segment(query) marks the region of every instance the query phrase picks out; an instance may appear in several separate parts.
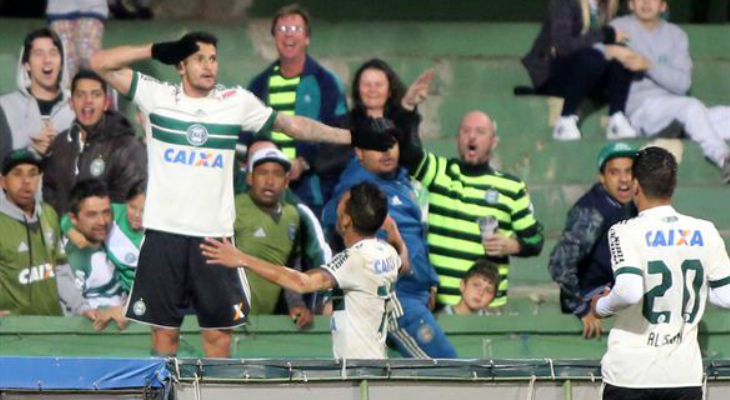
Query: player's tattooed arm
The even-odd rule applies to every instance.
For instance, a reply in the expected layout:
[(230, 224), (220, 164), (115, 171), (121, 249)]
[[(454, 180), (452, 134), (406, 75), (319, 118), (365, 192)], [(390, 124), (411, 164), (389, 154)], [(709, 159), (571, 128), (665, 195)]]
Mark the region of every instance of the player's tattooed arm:
[(244, 267), (253, 271), (263, 278), (282, 287), (292, 290), (298, 293), (307, 293), (329, 289), (335, 286), (334, 278), (322, 269), (314, 269), (303, 273), (287, 267), (275, 265), (244, 253), (237, 249), (226, 237), (222, 241), (207, 237), (205, 242), (201, 246), (202, 254), (208, 258), (207, 264), (217, 264), (233, 268)]
[(306, 117), (291, 115), (286, 115), (282, 113), (278, 113), (274, 122), (274, 129), (283, 132), (294, 139), (311, 142), (325, 142), (337, 144), (350, 144), (351, 140), (350, 131), (328, 126), (319, 122)]
[(127, 66), (135, 62), (151, 58), (151, 45), (145, 46), (123, 46), (106, 49), (100, 51), (91, 57), (90, 63), (92, 70), (98, 74), (110, 85), (119, 92), (124, 95), (128, 95), (132, 82), (134, 72)]

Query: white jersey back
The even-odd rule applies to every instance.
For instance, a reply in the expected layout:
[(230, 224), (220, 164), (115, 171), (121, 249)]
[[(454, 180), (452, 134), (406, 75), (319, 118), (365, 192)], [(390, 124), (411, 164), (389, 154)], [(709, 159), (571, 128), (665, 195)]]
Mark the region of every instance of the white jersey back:
[(725, 284), (730, 278), (730, 264), (723, 240), (712, 223), (680, 214), (668, 205), (643, 211), (638, 217), (613, 226), (608, 237), (610, 245), (614, 275), (635, 274), (643, 277), (644, 293), (642, 301), (617, 313), (614, 326), (609, 335), (608, 350), (602, 361), (603, 380), (612, 385), (631, 388), (656, 388), (698, 386), (702, 384), (703, 367), (697, 336), (697, 326), (703, 315), (708, 294), (708, 287)]
[(201, 237), (210, 236), (219, 237), (232, 235), (235, 216), (233, 181), (235, 146), (241, 131), (259, 132), (270, 128), (276, 115), (255, 96), (241, 87), (229, 88), (216, 86), (206, 98), (192, 98), (185, 95), (180, 85), (164, 83), (135, 71), (129, 96), (148, 118), (145, 125), (148, 159), (148, 183), (146, 197), (144, 222), (145, 228), (185, 235)]
[(387, 358), (385, 342), (390, 308), (388, 303), (393, 296), (401, 261), (396, 251), (390, 244), (378, 239), (367, 239), (359, 242), (334, 257), (331, 262), (322, 267), (332, 275), (336, 281), (336, 285), (333, 302), (334, 310), (331, 325), (334, 357), (338, 359), (382, 359)]

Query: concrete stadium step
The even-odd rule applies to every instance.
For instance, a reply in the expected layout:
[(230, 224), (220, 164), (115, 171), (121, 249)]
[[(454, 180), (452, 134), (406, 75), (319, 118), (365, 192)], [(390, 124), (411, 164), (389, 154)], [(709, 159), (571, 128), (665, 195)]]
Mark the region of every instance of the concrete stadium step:
[[(301, 0), (300, 3), (309, 9), (317, 24), (322, 20), (339, 21), (368, 21), (373, 20), (408, 21), (472, 21), (481, 23), (495, 21), (526, 21), (541, 22), (546, 14), (549, 0), (522, 0), (518, 2), (477, 2), (470, 0), (454, 0), (447, 2), (440, 0), (424, 0), (417, 2), (394, 2), (390, 0), (371, 0), (365, 8), (359, 0), (350, 0), (338, 1), (336, 7), (332, 7), (330, 3), (319, 0)], [(274, 14), (279, 7), (288, 4), (288, 0), (260, 0), (252, 1), (253, 5), (246, 11), (253, 16), (267, 18)], [(670, 16), (673, 21), (685, 22), (692, 20), (694, 0), (670, 0)], [(708, 0), (703, 2), (707, 8), (707, 17), (710, 22), (724, 22), (727, 5), (726, 0)], [(178, 2), (173, 1), (176, 7)]]
[[(602, 139), (586, 139), (570, 142), (560, 142), (553, 140), (548, 129), (529, 135), (519, 135), (502, 129), (502, 120), (498, 120), (499, 127), (500, 143), (494, 155), (494, 163), (498, 168), (516, 175), (527, 182), (528, 186), (553, 184), (558, 185), (589, 185), (596, 181), (598, 173), (597, 156), (601, 148), (610, 142)], [(682, 140), (661, 139), (652, 141), (634, 140), (626, 142), (638, 148), (648, 145), (660, 145), (666, 148), (681, 150), (682, 154), (678, 173), (679, 185), (704, 186), (718, 186), (721, 182), (720, 170), (705, 159), (698, 145), (688, 139)], [(426, 149), (448, 157), (458, 157), (457, 148), (454, 136), (423, 140)], [(454, 126), (443, 134), (454, 132), (459, 128)]]
[[(436, 124), (432, 126), (426, 125), (424, 135), (429, 138), (441, 136), (440, 132), (431, 132), (432, 129), (440, 129), (455, 130), (461, 117), (466, 111), (476, 109), (487, 111), (499, 124), (500, 131), (513, 135), (532, 135), (536, 133), (545, 134), (547, 138), (553, 129), (549, 125), (551, 117), (555, 118), (559, 115), (562, 108), (562, 103), (560, 99), (542, 96), (525, 96), (515, 97), (510, 93), (486, 91), (478, 93), (437, 94), (421, 105), (419, 109), (424, 116), (424, 122)], [(584, 138), (599, 139), (605, 139), (605, 127), (608, 122), (607, 115), (608, 107), (601, 105), (598, 109), (594, 104), (586, 103), (579, 111), (580, 119), (579, 124)], [(707, 106), (715, 106), (719, 103), (730, 104), (730, 89), (727, 94), (717, 94), (723, 97), (724, 101), (706, 102)]]
[[(431, 22), (386, 22), (371, 21), (339, 23), (317, 22), (311, 52), (318, 58), (339, 60), (377, 56), (387, 59), (402, 57), (415, 57), (426, 60), (455, 57), (484, 59), (504, 57), (518, 58), (526, 53), (538, 31), (540, 25), (532, 23), (457, 23)], [(273, 43), (269, 35), (269, 19), (255, 19), (246, 24), (228, 23), (153, 21), (107, 21), (104, 42), (106, 47), (124, 44), (139, 44), (173, 39), (192, 29), (212, 31), (221, 38), (220, 56), (224, 63), (232, 63), (239, 67), (238, 62), (253, 59), (274, 59)], [(683, 26), (690, 35), (692, 54), (696, 61), (720, 59), (730, 59), (730, 41), (726, 40), (730, 32), (730, 27), (719, 25), (707, 26)], [(43, 20), (2, 19), (0, 34), (3, 38), (0, 48), (0, 58), (16, 57), (24, 36), (30, 29), (45, 25)], [(4, 73), (0, 77), (0, 90), (7, 90), (7, 76), (12, 87), (15, 65), (9, 69), (3, 68)], [(225, 82), (228, 77), (224, 71), (222, 78)], [(508, 38), (511, 40), (492, 40), (495, 38)]]
[[(442, 95), (452, 95), (496, 93), (503, 95), (511, 95), (514, 87), (520, 85), (531, 85), (530, 79), (519, 57), (497, 57), (481, 58), (453, 57), (432, 59), (421, 57), (395, 57), (385, 59), (398, 73), (406, 84), (410, 84), (421, 72), (430, 67), (435, 67), (438, 75), (433, 91)], [(703, 99), (711, 104), (715, 101), (730, 101), (730, 59), (704, 59), (694, 62), (692, 95)], [(356, 60), (347, 62), (353, 75), (362, 61)]]
[[(549, 258), (557, 242), (560, 231), (549, 233), (541, 253), (538, 257), (524, 258), (512, 257), (510, 271), (510, 286), (509, 297), (529, 298), (534, 294), (548, 300), (553, 299), (558, 290), (557, 285), (553, 282), (548, 270)], [(726, 228), (720, 231), (725, 243), (726, 247), (730, 249), (730, 229)]]
[[(676, 189), (674, 200), (675, 208), (681, 213), (712, 221), (719, 230), (730, 230), (730, 188), (725, 186), (681, 186)], [(568, 210), (575, 202), (588, 188), (587, 186), (551, 186), (530, 186), (530, 194), (535, 210), (536, 217), (542, 222), (547, 233), (559, 232), (563, 229), (566, 215)]]
[[(530, 48), (539, 30), (539, 25), (531, 23), (454, 23), (432, 22), (393, 22), (365, 22), (316, 25), (316, 37), (312, 42), (313, 53), (323, 56), (345, 56), (363, 54), (372, 54), (378, 56), (418, 55), (424, 57), (466, 56), (466, 57), (523, 56)], [(696, 25), (681, 25), (689, 37), (692, 56), (697, 59), (713, 58), (730, 59), (730, 41), (726, 40), (730, 32), (730, 27), (721, 25), (702, 26)]]

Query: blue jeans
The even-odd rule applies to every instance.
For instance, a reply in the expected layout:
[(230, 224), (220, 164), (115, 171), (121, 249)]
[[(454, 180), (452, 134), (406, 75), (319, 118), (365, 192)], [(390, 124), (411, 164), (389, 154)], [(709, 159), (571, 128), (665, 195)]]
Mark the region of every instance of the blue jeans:
[(403, 309), (403, 316), (390, 322), (388, 329), (388, 339), (404, 357), (417, 358), (458, 358), (458, 354), (448, 339), (424, 301), (406, 296), (399, 296), (398, 299)]

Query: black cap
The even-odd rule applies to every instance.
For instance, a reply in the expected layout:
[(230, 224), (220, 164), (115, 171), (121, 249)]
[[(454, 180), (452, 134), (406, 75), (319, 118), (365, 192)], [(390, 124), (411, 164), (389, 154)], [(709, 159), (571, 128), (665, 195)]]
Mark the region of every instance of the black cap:
[(20, 164), (31, 164), (35, 165), (42, 170), (42, 159), (36, 154), (29, 150), (25, 149), (17, 149), (10, 152), (4, 159), (2, 163), (2, 175), (4, 176), (8, 174), (14, 167)]
[(352, 138), (352, 146), (367, 150), (382, 151), (386, 151), (395, 145), (396, 140), (401, 133), (391, 120), (384, 118), (367, 118), (356, 122), (351, 130)]

